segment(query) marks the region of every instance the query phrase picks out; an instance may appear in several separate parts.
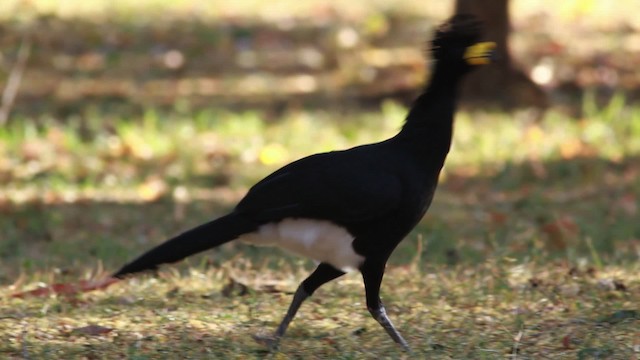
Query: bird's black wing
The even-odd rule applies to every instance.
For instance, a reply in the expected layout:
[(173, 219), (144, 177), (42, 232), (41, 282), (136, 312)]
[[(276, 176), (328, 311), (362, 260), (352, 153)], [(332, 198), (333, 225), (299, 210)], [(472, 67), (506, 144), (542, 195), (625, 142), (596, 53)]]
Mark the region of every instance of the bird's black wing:
[(275, 221), (290, 217), (306, 217), (329, 220), (340, 223), (347, 223), (373, 219), (395, 211), (400, 202), (402, 190), (401, 182), (397, 176), (377, 165), (379, 161), (372, 152), (361, 152), (352, 150), (313, 155), (294, 162), (280, 169), (253, 186), (237, 206), (236, 211), (247, 214), (258, 221)]

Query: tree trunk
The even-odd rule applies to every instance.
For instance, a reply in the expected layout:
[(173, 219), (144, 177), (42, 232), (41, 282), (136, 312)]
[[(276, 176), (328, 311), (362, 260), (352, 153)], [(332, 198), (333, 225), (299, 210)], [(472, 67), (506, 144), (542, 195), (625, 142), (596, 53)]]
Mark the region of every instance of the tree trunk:
[(548, 100), (545, 92), (528, 77), (526, 73), (519, 69), (513, 61), (510, 51), (508, 40), (510, 29), (509, 0), (456, 0), (455, 14), (464, 13), (473, 14), (483, 22), (484, 27), (485, 39), (496, 42), (497, 60), (492, 64), (472, 73), (463, 83), (462, 94), (463, 103), (472, 106), (492, 106), (506, 109), (523, 108), (532, 108), (545, 109), (548, 105)]

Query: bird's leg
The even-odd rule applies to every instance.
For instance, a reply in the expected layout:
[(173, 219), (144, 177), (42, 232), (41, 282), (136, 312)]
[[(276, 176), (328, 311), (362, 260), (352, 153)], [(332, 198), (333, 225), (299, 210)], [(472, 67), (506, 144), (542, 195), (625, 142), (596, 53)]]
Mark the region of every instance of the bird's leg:
[(395, 327), (388, 317), (385, 309), (383, 305), (379, 299), (378, 302), (378, 306), (372, 307), (368, 306), (368, 309), (371, 314), (377, 321), (386, 331), (394, 341), (402, 346), (406, 351), (411, 352), (411, 350), (408, 344)]
[(388, 317), (384, 306), (379, 296), (380, 287), (384, 271), (384, 264), (369, 265), (365, 263), (361, 269), (365, 286), (367, 307), (373, 318), (379, 323), (395, 342), (402, 346), (405, 351), (412, 352), (408, 344), (395, 327)]
[(254, 339), (259, 342), (264, 344), (271, 348), (275, 348), (278, 344), (279, 340), (285, 333), (290, 323), (293, 319), (302, 303), (315, 292), (314, 291), (322, 285), (332, 280), (345, 274), (344, 272), (336, 269), (329, 264), (321, 263), (312, 274), (307, 277), (299, 286), (296, 291), (287, 312), (278, 327), (273, 336), (263, 336), (255, 335)]
[(278, 338), (282, 337), (286, 331), (290, 323), (293, 319), (302, 303), (310, 296), (305, 290), (302, 284), (297, 288), (292, 301), (285, 315), (277, 329), (274, 335), (277, 339)]

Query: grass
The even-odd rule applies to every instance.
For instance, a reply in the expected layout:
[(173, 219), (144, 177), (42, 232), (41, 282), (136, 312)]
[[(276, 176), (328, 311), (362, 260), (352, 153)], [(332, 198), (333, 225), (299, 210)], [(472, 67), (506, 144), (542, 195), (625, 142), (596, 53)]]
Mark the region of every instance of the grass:
[[(355, 273), (318, 291), (318, 295), (306, 303), (277, 352), (269, 354), (251, 339), (251, 335), (272, 331), (286, 309), (296, 282), (305, 272), (296, 267), (285, 267), (286, 272), (268, 271), (236, 259), (216, 269), (193, 268), (183, 277), (169, 270), (161, 273), (159, 278), (140, 277), (102, 292), (86, 294), (76, 298), (40, 298), (24, 300), (7, 299), (0, 328), (5, 340), (0, 349), (7, 356), (21, 358), (107, 358), (122, 357), (136, 359), (165, 358), (407, 358), (369, 316), (363, 305), (363, 289), (359, 277)], [(491, 359), (514, 357), (523, 359), (544, 358), (632, 358), (637, 355), (637, 307), (638, 268), (611, 267), (596, 273), (572, 269), (558, 263), (541, 266), (498, 261), (473, 267), (436, 268), (416, 262), (413, 267), (395, 267), (389, 270), (384, 296), (390, 315), (415, 349), (417, 358), (457, 358)], [(230, 279), (248, 286), (248, 293), (228, 290)], [(630, 288), (622, 292), (602, 280), (612, 278)], [(97, 334), (84, 329), (91, 324), (103, 327), (107, 333)]]
[[(236, 243), (161, 271), (158, 277), (142, 276), (104, 290), (69, 297), (9, 298), (9, 294), (47, 284), (93, 278), (105, 268), (110, 270), (164, 238), (223, 213), (244, 193), (250, 184), (280, 165), (307, 154), (382, 139), (393, 134), (401, 123), (405, 108), (387, 102), (380, 113), (335, 114), (322, 111), (295, 111), (268, 123), (255, 111), (235, 113), (213, 109), (191, 113), (179, 107), (171, 111), (150, 109), (135, 117), (120, 117), (94, 110), (61, 121), (42, 118), (14, 121), (0, 132), (0, 176), (5, 184), (0, 193), (0, 224), (4, 232), (0, 248), (0, 333), (4, 339), (0, 352), (10, 358), (313, 358), (395, 358), (404, 356), (366, 312), (360, 278), (354, 273), (324, 288), (302, 310), (278, 352), (268, 354), (249, 335), (273, 330), (298, 283), (314, 267), (311, 262), (276, 251)], [(430, 213), (393, 255), (382, 293), (391, 315), (421, 358), (632, 358), (638, 355), (639, 248), (640, 226), (637, 222), (640, 110), (615, 96), (607, 106), (599, 107), (589, 98), (584, 102), (584, 119), (574, 120), (552, 111), (542, 123), (529, 124), (519, 117), (496, 113), (461, 113), (456, 122), (455, 141), (440, 188)]]
[[(179, 182), (190, 183), (202, 176), (222, 176), (227, 166), (240, 166), (239, 170), (225, 176), (254, 176), (250, 179), (220, 179), (216, 181), (245, 186), (276, 167), (305, 155), (379, 140), (395, 134), (401, 123), (406, 109), (391, 102), (383, 104), (381, 117), (378, 113), (337, 114), (324, 111), (292, 112), (272, 123), (265, 122), (258, 111), (233, 112), (205, 109), (193, 114), (178, 108), (168, 111), (149, 109), (140, 114), (118, 117), (108, 111), (89, 108), (79, 115), (60, 120), (47, 117), (17, 119), (0, 131), (1, 148), (0, 174), (12, 184), (22, 188), (34, 188), (39, 192), (54, 184), (90, 187), (98, 187), (102, 190), (138, 185), (153, 174), (161, 174), (164, 180), (174, 185)], [(623, 96), (614, 96), (604, 110), (599, 110), (589, 98), (585, 102), (584, 119), (572, 120), (557, 112), (550, 113), (543, 123), (527, 125), (516, 117), (497, 113), (462, 113), (457, 120), (453, 150), (448, 160), (448, 169), (473, 173), (490, 170), (498, 171), (506, 167), (531, 161), (544, 162), (576, 159), (582, 157), (595, 157), (615, 163), (640, 152), (640, 110), (625, 104)], [(14, 192), (3, 192), (4, 197), (19, 196)], [(215, 185), (216, 179), (210, 179), (208, 186)], [(265, 167), (255, 170), (257, 164)]]

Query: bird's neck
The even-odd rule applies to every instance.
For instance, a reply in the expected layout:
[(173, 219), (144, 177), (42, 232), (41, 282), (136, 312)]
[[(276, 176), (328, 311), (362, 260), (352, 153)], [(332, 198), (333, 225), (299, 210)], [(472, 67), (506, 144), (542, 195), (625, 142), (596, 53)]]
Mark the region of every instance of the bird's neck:
[(428, 168), (437, 172), (442, 166), (450, 148), (453, 132), (453, 122), (457, 99), (458, 87), (462, 74), (449, 69), (436, 67), (429, 83), (421, 94), (415, 101), (407, 116), (405, 123), (399, 134), (395, 138), (418, 160), (431, 164)]
[(423, 129), (429, 131), (441, 128), (451, 128), (454, 116), (458, 92), (458, 86), (463, 74), (459, 74), (443, 66), (436, 65), (431, 79), (424, 90), (414, 102), (407, 116), (402, 132), (414, 132)]

